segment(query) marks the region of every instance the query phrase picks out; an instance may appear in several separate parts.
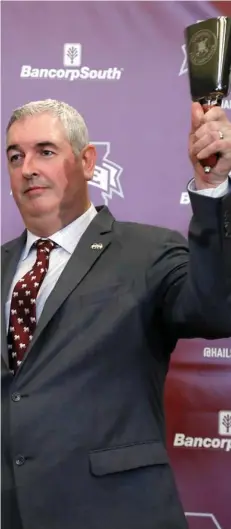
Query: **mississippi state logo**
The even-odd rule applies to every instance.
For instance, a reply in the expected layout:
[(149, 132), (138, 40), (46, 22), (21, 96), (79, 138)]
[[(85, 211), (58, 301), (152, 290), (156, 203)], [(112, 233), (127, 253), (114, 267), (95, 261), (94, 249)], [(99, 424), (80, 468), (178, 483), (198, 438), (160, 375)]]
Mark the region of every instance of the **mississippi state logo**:
[(217, 39), (216, 35), (209, 30), (201, 30), (194, 34), (189, 43), (188, 50), (188, 56), (191, 63), (196, 66), (201, 66), (205, 64), (211, 60), (215, 53), (217, 48)]
[(111, 142), (90, 142), (95, 145), (97, 149), (98, 159), (97, 165), (96, 165), (93, 178), (88, 184), (99, 189), (103, 200), (105, 205), (108, 206), (109, 201), (112, 199), (114, 194), (119, 196), (122, 199), (124, 199), (124, 195), (121, 183), (121, 175), (123, 171), (122, 167), (113, 161), (112, 162), (110, 154), (111, 148)]

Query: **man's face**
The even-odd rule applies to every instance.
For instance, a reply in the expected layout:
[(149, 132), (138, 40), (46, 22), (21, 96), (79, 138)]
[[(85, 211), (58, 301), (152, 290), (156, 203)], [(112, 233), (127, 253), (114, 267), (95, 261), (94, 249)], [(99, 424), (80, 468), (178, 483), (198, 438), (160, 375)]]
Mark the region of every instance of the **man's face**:
[(94, 146), (89, 146), (83, 149), (77, 158), (73, 153), (71, 146), (66, 138), (64, 130), (58, 118), (48, 113), (45, 113), (27, 117), (13, 123), (7, 134), (7, 154), (12, 193), (26, 225), (31, 218), (57, 216), (61, 225), (66, 225), (83, 212), (84, 202), (87, 196), (87, 180), (91, 179), (94, 173), (95, 160), (96, 156)]

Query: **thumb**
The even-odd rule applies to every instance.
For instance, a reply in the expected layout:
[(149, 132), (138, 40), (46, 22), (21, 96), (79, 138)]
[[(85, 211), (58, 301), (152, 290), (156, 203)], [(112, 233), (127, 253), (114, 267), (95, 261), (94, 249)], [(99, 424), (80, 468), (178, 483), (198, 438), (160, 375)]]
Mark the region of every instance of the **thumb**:
[(194, 102), (193, 104), (192, 102), (191, 119), (191, 131), (192, 133), (196, 131), (203, 122), (204, 120), (204, 112), (202, 107), (199, 102)]

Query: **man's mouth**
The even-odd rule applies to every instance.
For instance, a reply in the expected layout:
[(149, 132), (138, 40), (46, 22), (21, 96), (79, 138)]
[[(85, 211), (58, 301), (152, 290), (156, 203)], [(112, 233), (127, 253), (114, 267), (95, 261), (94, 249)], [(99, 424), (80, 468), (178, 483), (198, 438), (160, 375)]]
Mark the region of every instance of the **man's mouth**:
[(32, 194), (33, 192), (45, 190), (47, 188), (43, 186), (35, 186), (30, 188), (29, 188), (25, 190), (25, 194)]

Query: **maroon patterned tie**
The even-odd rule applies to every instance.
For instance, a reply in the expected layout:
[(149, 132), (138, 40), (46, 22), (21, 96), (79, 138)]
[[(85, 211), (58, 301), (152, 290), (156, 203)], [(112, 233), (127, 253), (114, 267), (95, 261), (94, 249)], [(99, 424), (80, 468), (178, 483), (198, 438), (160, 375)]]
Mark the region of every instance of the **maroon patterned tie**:
[(36, 260), (31, 270), (24, 275), (17, 283), (14, 288), (12, 295), (10, 311), (8, 337), (9, 367), (12, 373), (15, 374), (22, 361), (28, 346), (33, 336), (36, 326), (36, 299), (41, 285), (49, 267), (49, 259), (51, 250), (55, 248), (56, 244), (50, 240), (38, 239), (34, 245), (37, 249), (37, 255)]

